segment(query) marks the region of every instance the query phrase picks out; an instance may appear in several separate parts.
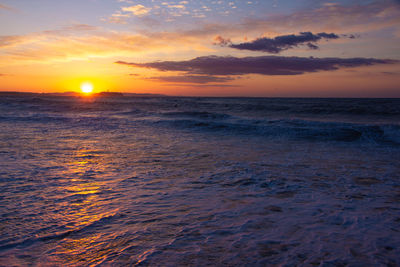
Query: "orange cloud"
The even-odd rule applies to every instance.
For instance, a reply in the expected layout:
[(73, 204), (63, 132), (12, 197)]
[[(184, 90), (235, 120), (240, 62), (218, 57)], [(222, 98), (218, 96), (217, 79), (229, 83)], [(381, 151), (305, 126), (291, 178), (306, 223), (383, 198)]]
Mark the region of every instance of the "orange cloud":
[(4, 9), (10, 11), (14, 11), (14, 9), (8, 6), (1, 4), (0, 5), (0, 9)]
[(138, 16), (143, 16), (147, 14), (151, 11), (151, 8), (148, 8), (142, 5), (138, 4), (138, 5), (126, 7), (122, 7), (122, 11), (127, 12), (131, 12), (133, 15)]
[(141, 33), (119, 32), (101, 29), (89, 25), (79, 24), (75, 25), (67, 26), (60, 29), (44, 31), (25, 35), (3, 36), (0, 37), (0, 48), (2, 48), (2, 53), (0, 56), (0, 65), (12, 65), (22, 63), (45, 63), (57, 61), (86, 60), (90, 58), (107, 57), (125, 57), (142, 56), (154, 53), (181, 53), (185, 49), (177, 50), (176, 47), (183, 47), (190, 48), (191, 54), (195, 51), (202, 51), (206, 50), (207, 41), (202, 40), (203, 46), (199, 38), (194, 39), (189, 36), (184, 36), (173, 33), (151, 34)]

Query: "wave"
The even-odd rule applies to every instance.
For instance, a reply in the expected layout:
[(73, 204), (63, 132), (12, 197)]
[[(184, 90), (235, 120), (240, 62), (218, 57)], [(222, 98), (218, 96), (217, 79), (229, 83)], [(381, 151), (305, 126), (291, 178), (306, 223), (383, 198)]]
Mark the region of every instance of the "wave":
[(319, 141), (332, 141), (353, 142), (358, 141), (378, 143), (385, 143), (400, 144), (400, 125), (367, 125), (351, 123), (329, 122), (325, 122), (301, 120), (250, 120), (240, 119), (224, 121), (217, 121), (190, 119), (178, 119), (174, 120), (158, 120), (156, 124), (202, 131), (221, 131), (227, 134), (244, 134), (271, 137), (284, 138), (303, 139)]
[[(32, 245), (37, 242), (42, 242), (52, 240), (60, 240), (65, 238), (71, 235), (81, 233), (91, 229), (95, 227), (102, 226), (109, 223), (113, 220), (125, 216), (119, 213), (115, 213), (108, 216), (103, 217), (98, 220), (92, 222), (80, 228), (72, 229), (67, 231), (46, 235), (33, 238), (27, 238), (23, 240), (2, 245), (0, 245), (0, 251), (5, 250), (11, 249), (16, 247), (20, 247), (24, 248)], [(3, 242), (7, 243), (7, 241)]]
[(196, 111), (178, 111), (174, 112), (168, 112), (162, 113), (163, 116), (172, 117), (192, 117), (202, 119), (209, 119), (214, 120), (227, 119), (231, 117), (230, 115), (221, 113), (216, 113), (208, 112), (202, 111), (204, 112)]
[(328, 115), (371, 116), (383, 116), (396, 117), (400, 116), (400, 99), (350, 99), (286, 98), (188, 98), (183, 97), (145, 98), (132, 98), (128, 97), (115, 99), (95, 99), (92, 101), (88, 101), (73, 97), (65, 96), (35, 95), (37, 96), (26, 96), (0, 97), (0, 107), (11, 108), (16, 108), (20, 110), (33, 110), (47, 112), (123, 112), (130, 109), (138, 109), (149, 112), (156, 112), (165, 111), (162, 115), (171, 117), (184, 116), (200, 116), (198, 117), (216, 116), (217, 120), (221, 116), (225, 118), (231, 114), (255, 114), (262, 115), (279, 114)]
[(262, 98), (260, 99), (238, 99), (238, 101), (223, 103), (219, 103), (221, 108), (227, 108), (231, 110), (236, 110), (242, 112), (253, 112), (267, 114), (273, 113), (292, 114), (328, 115), (359, 115), (363, 116), (367, 115), (371, 116), (400, 116), (400, 99), (318, 99), (296, 98), (280, 99), (282, 98)]
[(154, 124), (203, 131), (218, 131), (228, 134), (247, 134), (270, 137), (289, 138), (327, 141), (391, 143), (400, 144), (399, 120), (400, 116), (400, 99), (309, 99), (294, 98), (290, 99), (272, 98), (180, 98), (176, 97), (166, 98), (129, 98), (96, 100), (88, 103), (72, 97), (36, 97), (23, 97), (5, 98), (0, 98), (0, 122), (47, 123), (53, 123), (69, 127), (89, 127), (101, 130), (117, 129), (131, 126), (135, 123), (141, 123)]
[(67, 96), (59, 97), (61, 96), (44, 96), (42, 97), (27, 97), (5, 98), (0, 98), (0, 108), (10, 109), (11, 108), (16, 110), (30, 112), (30, 111), (41, 112), (63, 113), (68, 112), (74, 113), (85, 112), (116, 112), (122, 109), (131, 107), (133, 104), (126, 101), (119, 101), (115, 99), (100, 99), (88, 100)]
[(50, 116), (46, 114), (35, 114), (31, 116), (4, 116), (0, 116), (0, 121), (11, 122), (70, 122), (71, 118), (70, 117), (60, 116)]

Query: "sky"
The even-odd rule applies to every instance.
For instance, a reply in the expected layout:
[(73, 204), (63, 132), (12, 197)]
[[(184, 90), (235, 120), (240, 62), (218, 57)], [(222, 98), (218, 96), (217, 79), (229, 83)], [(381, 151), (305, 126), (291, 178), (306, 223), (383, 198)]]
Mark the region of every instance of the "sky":
[(255, 96), (272, 97), (400, 97), (400, 0), (331, 1), (317, 0), (229, 0), (166, 1), (160, 0), (73, 0), (65, 1), (43, 0), (0, 0), (0, 91), (51, 92), (79, 91), (82, 83), (93, 83), (95, 92), (106, 91), (192, 96)]

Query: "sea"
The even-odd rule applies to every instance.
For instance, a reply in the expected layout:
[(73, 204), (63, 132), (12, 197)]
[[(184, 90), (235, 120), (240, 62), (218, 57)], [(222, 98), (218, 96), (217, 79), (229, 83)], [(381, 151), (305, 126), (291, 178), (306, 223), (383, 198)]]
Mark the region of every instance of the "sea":
[(238, 98), (174, 97), (126, 95), (122, 96), (84, 97), (44, 94), (1, 93), (0, 98), (0, 266), (400, 266), (400, 99)]

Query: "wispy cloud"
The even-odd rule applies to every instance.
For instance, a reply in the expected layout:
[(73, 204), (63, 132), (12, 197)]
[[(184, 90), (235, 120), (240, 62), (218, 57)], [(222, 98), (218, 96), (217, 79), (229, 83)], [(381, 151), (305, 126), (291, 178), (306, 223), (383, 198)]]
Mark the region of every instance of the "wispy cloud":
[(126, 18), (128, 18), (131, 16), (128, 14), (121, 14), (121, 13), (119, 10), (118, 12), (113, 14), (109, 17), (107, 18), (103, 18), (102, 21), (109, 22), (109, 23), (122, 24), (127, 24)]
[(185, 72), (191, 75), (210, 75), (214, 76), (233, 75), (259, 74), (264, 75), (298, 75), (313, 72), (337, 70), (343, 68), (395, 63), (396, 61), (392, 60), (368, 58), (318, 58), (265, 56), (255, 57), (246, 57), (240, 58), (236, 57), (204, 56), (185, 61), (165, 61), (146, 63), (133, 63), (121, 61), (115, 63), (134, 67), (151, 68), (161, 71), (174, 71)]
[(2, 52), (0, 55), (0, 65), (12, 65), (27, 62), (31, 62), (44, 63), (57, 61), (84, 60), (89, 58), (110, 57), (116, 56), (120, 57), (144, 55), (154, 53), (176, 53), (176, 47), (190, 47), (191, 52), (196, 51), (204, 51), (205, 48), (188, 37), (175, 34), (153, 34), (112, 31), (84, 24), (73, 24), (61, 28), (32, 33), (24, 35), (12, 35), (0, 36), (0, 48)]
[(15, 9), (11, 7), (7, 6), (3, 4), (0, 4), (0, 9), (4, 9), (10, 11), (14, 11)]
[(0, 36), (0, 48), (4, 48), (16, 46), (20, 44), (22, 44), (26, 42), (30, 39), (28, 36)]
[(290, 14), (270, 16), (265, 18), (247, 18), (241, 26), (249, 31), (259, 29), (270, 29), (281, 31), (287, 29), (308, 29), (321, 31), (332, 31), (341, 33), (350, 32), (366, 32), (391, 27), (400, 23), (400, 5), (392, 0), (376, 0), (374, 1), (354, 1), (357, 3), (351, 3), (344, 5), (337, 3), (326, 3), (316, 8), (304, 9)]
[(307, 45), (311, 49), (318, 49), (316, 43), (322, 39), (337, 39), (340, 37), (333, 33), (320, 33), (314, 34), (310, 32), (302, 32), (296, 36), (295, 34), (278, 36), (274, 38), (269, 38), (265, 37), (256, 39), (250, 42), (246, 42), (238, 44), (235, 44), (230, 41), (230, 39), (226, 39), (219, 36), (216, 37), (216, 44), (242, 50), (259, 51), (272, 53), (276, 53), (296, 47), (300, 45)]
[[(40, 32), (24, 35), (16, 35), (0, 36), (0, 48), (5, 48), (16, 47), (21, 45), (30, 44), (35, 44), (39, 45), (41, 42), (45, 42), (46, 40), (53, 39), (53, 42), (55, 37), (70, 37), (78, 33), (84, 33), (92, 31), (98, 29), (97, 27), (85, 24), (73, 24), (71, 25), (65, 26), (61, 28), (53, 30), (47, 30)], [(6, 53), (9, 51), (3, 51)]]
[(105, 57), (126, 54), (143, 51), (150, 48), (162, 47), (162, 43), (142, 35), (129, 33), (98, 30), (94, 27), (87, 25), (72, 25), (60, 29), (50, 30), (24, 35), (4, 36), (0, 36), (0, 48), (2, 48), (2, 54), (0, 57), (1, 61), (9, 64), (27, 61), (31, 61), (45, 63), (51, 61), (67, 61), (77, 59), (87, 59), (91, 57)]

